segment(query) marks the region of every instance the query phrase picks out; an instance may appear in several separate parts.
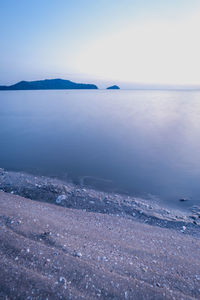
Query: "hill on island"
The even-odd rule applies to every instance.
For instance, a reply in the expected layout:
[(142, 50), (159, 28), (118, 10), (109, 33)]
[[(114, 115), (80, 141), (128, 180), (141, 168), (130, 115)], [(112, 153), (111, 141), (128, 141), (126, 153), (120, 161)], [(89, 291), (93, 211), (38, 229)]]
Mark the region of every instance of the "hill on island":
[(107, 88), (108, 89), (120, 89), (120, 87), (116, 85), (114, 85)]
[(40, 90), (59, 89), (98, 89), (98, 87), (97, 86), (93, 84), (89, 84), (77, 83), (67, 80), (59, 79), (44, 79), (46, 80), (32, 81), (21, 81), (13, 85), (7, 86), (0, 86), (0, 90)]

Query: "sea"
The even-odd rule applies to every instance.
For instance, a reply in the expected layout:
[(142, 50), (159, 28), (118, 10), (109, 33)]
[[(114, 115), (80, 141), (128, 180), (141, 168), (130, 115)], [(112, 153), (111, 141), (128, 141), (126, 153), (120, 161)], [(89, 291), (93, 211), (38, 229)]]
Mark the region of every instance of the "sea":
[(200, 204), (200, 91), (168, 90), (39, 90), (37, 91), (0, 91), (0, 167), (8, 170), (24, 172), (36, 175), (42, 175), (62, 179), (80, 185), (116, 193), (128, 194), (149, 199), (154, 199), (174, 206), (181, 199), (187, 200), (190, 205)]

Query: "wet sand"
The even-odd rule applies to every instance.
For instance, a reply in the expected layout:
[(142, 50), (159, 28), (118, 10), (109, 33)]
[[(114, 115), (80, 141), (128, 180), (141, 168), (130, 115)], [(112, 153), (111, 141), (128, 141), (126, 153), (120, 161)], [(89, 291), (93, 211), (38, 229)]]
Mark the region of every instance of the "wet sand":
[[(5, 192), (0, 192), (0, 237), (1, 241), (0, 252), (0, 299), (124, 299), (200, 299), (200, 231), (198, 223), (193, 223), (194, 219), (177, 212), (169, 211), (154, 204), (147, 204), (143, 199), (134, 199), (119, 195), (114, 195), (65, 184), (42, 177), (38, 178), (25, 174), (6, 172), (2, 170), (0, 177), (0, 185), (1, 189), (11, 188)], [(21, 187), (21, 192), (33, 197), (34, 201), (14, 194), (19, 193)]]

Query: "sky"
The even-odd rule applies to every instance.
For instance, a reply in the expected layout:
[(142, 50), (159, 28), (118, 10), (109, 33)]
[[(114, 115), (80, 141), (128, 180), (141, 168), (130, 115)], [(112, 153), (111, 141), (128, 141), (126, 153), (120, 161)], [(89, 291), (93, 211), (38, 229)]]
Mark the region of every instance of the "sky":
[(13, 83), (23, 80), (35, 80), (49, 78), (60, 78), (83, 82), (97, 83), (101, 86), (108, 83), (112, 84), (117, 83), (131, 86), (135, 84), (158, 85), (200, 85), (200, 41), (199, 37), (200, 23), (200, 0), (84, 0), (0, 0), (0, 85)]

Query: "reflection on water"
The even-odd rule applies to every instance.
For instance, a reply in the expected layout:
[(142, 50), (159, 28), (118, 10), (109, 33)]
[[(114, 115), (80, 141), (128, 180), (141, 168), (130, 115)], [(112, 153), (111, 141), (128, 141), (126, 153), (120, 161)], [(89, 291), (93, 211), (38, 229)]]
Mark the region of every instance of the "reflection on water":
[(0, 91), (0, 166), (10, 170), (17, 170), (65, 178), (71, 178), (76, 182), (83, 182), (87, 184), (93, 184), (100, 188), (111, 189), (141, 195), (156, 195), (167, 201), (176, 201), (180, 198), (190, 198), (193, 203), (198, 203), (200, 192), (200, 92), (174, 91), (85, 91)]

